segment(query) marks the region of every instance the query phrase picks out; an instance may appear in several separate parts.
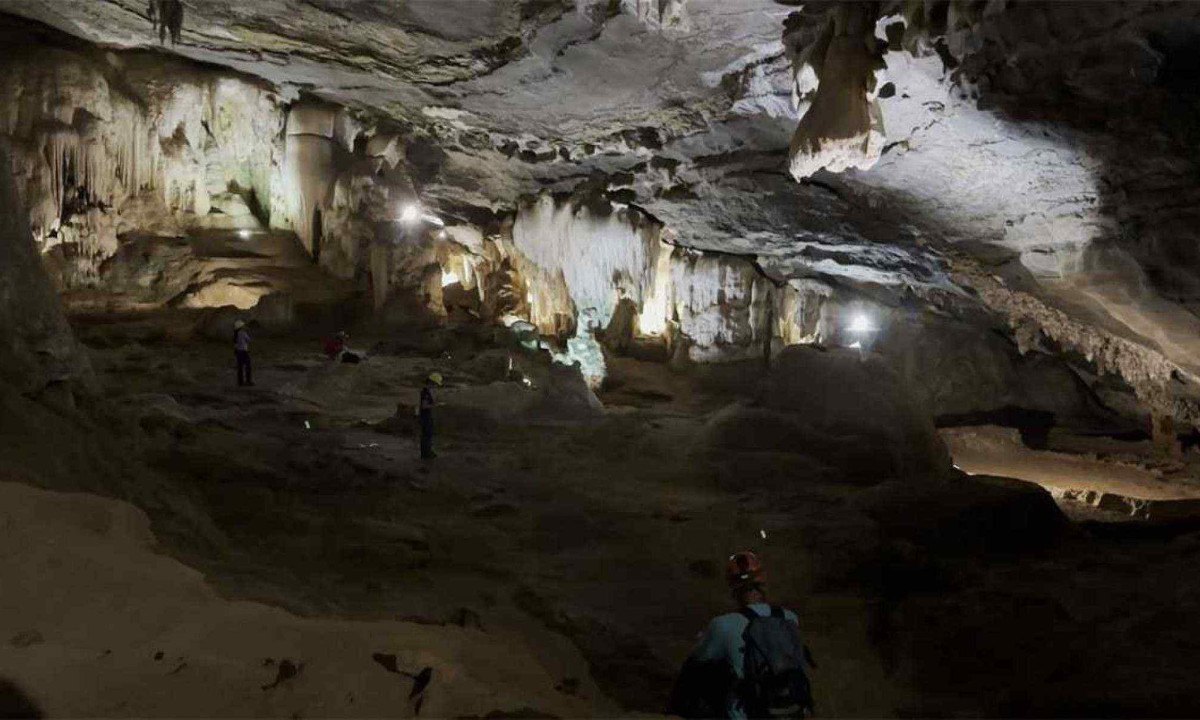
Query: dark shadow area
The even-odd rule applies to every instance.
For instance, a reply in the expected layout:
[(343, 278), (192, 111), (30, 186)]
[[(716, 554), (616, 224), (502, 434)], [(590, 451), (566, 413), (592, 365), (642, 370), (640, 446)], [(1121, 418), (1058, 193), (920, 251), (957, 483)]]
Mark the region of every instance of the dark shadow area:
[(1028, 447), (1034, 449), (1046, 449), (1049, 431), (1055, 426), (1055, 413), (1011, 406), (1007, 406), (997, 410), (962, 414), (945, 414), (935, 418), (935, 427), (942, 428), (969, 426), (993, 425), (1018, 429), (1023, 443)]
[(7, 679), (0, 678), (0, 718), (27, 718), (38, 719), (44, 717), (43, 712), (31, 698), (19, 687)]

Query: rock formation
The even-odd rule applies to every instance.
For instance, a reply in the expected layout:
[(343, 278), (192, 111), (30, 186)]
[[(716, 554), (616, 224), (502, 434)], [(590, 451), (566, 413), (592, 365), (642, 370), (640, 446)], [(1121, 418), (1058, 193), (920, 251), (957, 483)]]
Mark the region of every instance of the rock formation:
[[(66, 390), (69, 399), (72, 384), (85, 391), (91, 380), (91, 370), (61, 310), (60, 302), (41, 265), (25, 213), (11, 173), (0, 173), (0, 206), (5, 210), (0, 215), (0, 369), (0, 382), (23, 394), (35, 396), (53, 389)], [(0, 142), (0, 167), (6, 167), (11, 160), (11, 150), (6, 142)]]

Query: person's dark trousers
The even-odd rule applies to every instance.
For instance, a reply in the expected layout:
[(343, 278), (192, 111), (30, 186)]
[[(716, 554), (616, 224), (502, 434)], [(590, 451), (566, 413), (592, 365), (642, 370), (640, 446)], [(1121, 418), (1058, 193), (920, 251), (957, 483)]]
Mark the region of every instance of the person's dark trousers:
[(420, 445), (421, 457), (427, 459), (435, 457), (432, 447), (433, 437), (433, 419), (431, 413), (420, 413)]
[(253, 385), (251, 363), (251, 359), (249, 351), (235, 350), (235, 354), (237, 365), (237, 380), (239, 386)]

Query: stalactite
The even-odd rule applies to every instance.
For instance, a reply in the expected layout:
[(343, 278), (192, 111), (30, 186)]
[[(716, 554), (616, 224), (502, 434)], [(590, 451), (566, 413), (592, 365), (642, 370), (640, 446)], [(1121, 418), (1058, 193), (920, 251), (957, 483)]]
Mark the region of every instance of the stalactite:
[(78, 134), (71, 128), (57, 128), (46, 133), (43, 146), (44, 157), (49, 171), (51, 192), (55, 206), (61, 214), (65, 203), (66, 185), (73, 150), (78, 144)]
[(212, 194), (226, 192), (230, 184), (255, 192), (270, 214), (284, 197), (281, 185), (283, 115), (277, 95), (262, 86), (215, 73), (182, 72), (179, 80), (167, 87), (147, 84), (137, 58), (128, 64), (97, 62), (94, 54), (48, 48), (28, 56), (9, 56), (0, 61), (7, 81), (0, 84), (0, 135), (13, 144), (15, 173), (30, 211), (30, 227), (43, 252), (60, 243), (72, 243), (80, 252), (71, 256), (70, 278), (88, 278), (115, 247), (116, 229), (133, 225), (184, 228), (206, 222)]

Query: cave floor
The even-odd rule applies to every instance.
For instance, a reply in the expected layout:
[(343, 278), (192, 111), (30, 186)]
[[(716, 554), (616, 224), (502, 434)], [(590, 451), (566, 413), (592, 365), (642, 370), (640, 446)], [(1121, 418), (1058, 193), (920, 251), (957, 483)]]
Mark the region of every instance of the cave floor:
[(1157, 458), (1149, 441), (1124, 441), (1101, 437), (1076, 435), (1059, 429), (1052, 433), (1048, 449), (1038, 450), (1023, 445), (1016, 430), (990, 426), (945, 429), (941, 433), (957, 466), (969, 473), (1012, 477), (1035, 482), (1050, 491), (1067, 515), (1080, 519), (1142, 520), (1167, 518), (1173, 520), (1200, 519), (1200, 455), (1194, 449), (1175, 458)]
[[(659, 366), (622, 360), (611, 367), (616, 383), (599, 418), (493, 423), (482, 410), (497, 400), (497, 379), (480, 370), (478, 344), (449, 333), (434, 350), (399, 350), (389, 337), (354, 336), (352, 345), (378, 349), (361, 365), (330, 364), (320, 355), (317, 335), (255, 338), (255, 388), (237, 388), (226, 343), (178, 339), (176, 312), (76, 323), (111, 403), (141, 417), (144, 462), (180, 489), (176, 508), (151, 510), (154, 530), (167, 551), (197, 569), (227, 598), (273, 604), (304, 616), (467, 626), (522, 638), (565, 692), (587, 698), (601, 714), (661, 709), (676, 669), (708, 617), (728, 609), (720, 562), (733, 550), (751, 546), (766, 557), (773, 597), (796, 608), (820, 665), (813, 675), (822, 715), (1143, 713), (1195, 706), (1196, 633), (1176, 632), (1200, 618), (1200, 583), (1180, 578), (1200, 550), (1200, 535), (1173, 532), (1168, 539), (1076, 530), (1055, 548), (1020, 557), (944, 558), (932, 551), (887, 543), (852, 506), (855, 485), (771, 477), (772, 458), (722, 471), (696, 463), (687, 451), (708, 414), (737, 396), (727, 385), (702, 387)], [(418, 460), (409, 412), (422, 378), (434, 368), (447, 377), (435, 462)]]
[[(804, 541), (803, 512), (748, 493), (728, 493), (691, 467), (682, 450), (724, 397), (677, 397), (679, 381), (657, 366), (632, 363), (606, 415), (588, 423), (554, 420), (505, 427), (453, 415), (437, 440), (438, 460), (421, 462), (408, 421), (380, 433), (399, 403), (415, 404), (421, 379), (434, 368), (448, 377), (438, 401), (457, 409), (489, 403), (488, 382), (471, 371), (472, 352), (378, 354), (359, 365), (333, 364), (319, 354), (319, 338), (261, 338), (254, 341), (255, 388), (235, 387), (231, 356), (222, 343), (174, 343), (162, 317), (127, 317), (124, 321), (79, 328), (115, 404), (160, 408), (142, 421), (155, 441), (149, 453), (156, 470), (180, 479), (217, 529), (211, 543), (199, 539), (187, 521), (164, 518), (155, 528), (170, 547), (229, 596), (276, 604), (300, 613), (371, 619), (402, 618), (424, 623), (475, 623), (529, 633), (551, 667), (571, 667), (561, 656), (582, 650), (598, 686), (586, 680), (577, 692), (604, 693), (625, 708), (661, 709), (676, 669), (708, 617), (727, 608), (720, 564), (731, 548), (764, 546), (782, 600), (802, 588), (804, 568), (787, 562), (786, 548)], [(868, 645), (864, 598), (828, 592), (802, 601), (821, 644), (847, 648), (828, 658), (829, 683), (874, 673), (880, 689), (889, 686)], [(842, 715), (882, 714), (897, 698), (882, 692), (828, 703)], [(370, 348), (380, 339), (354, 335), (352, 345)], [(838, 487), (811, 489), (817, 497), (843, 495)]]

